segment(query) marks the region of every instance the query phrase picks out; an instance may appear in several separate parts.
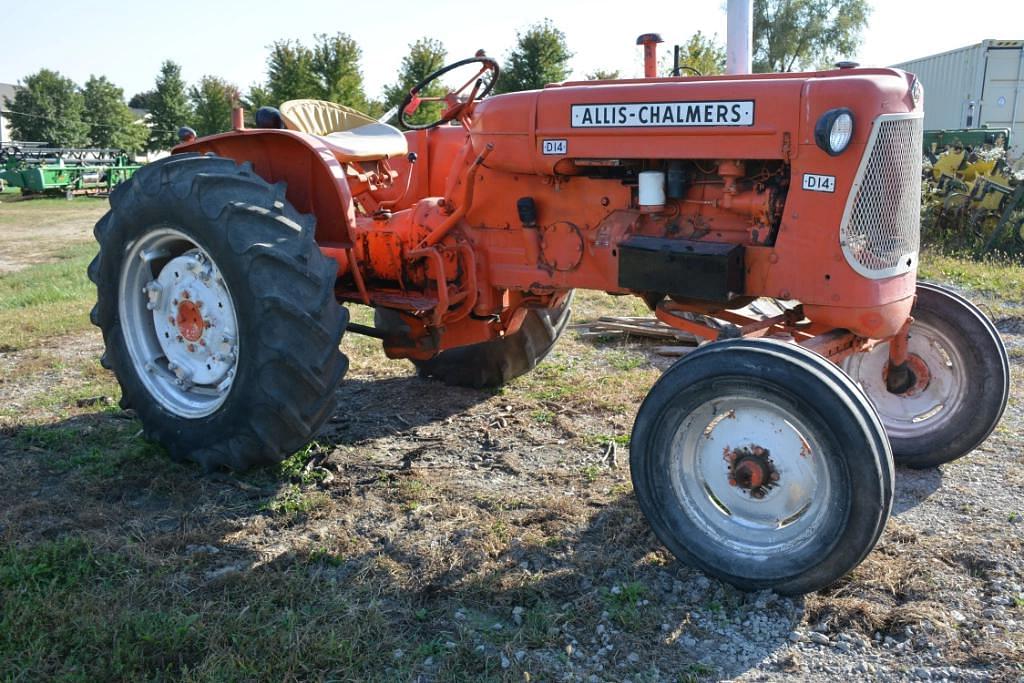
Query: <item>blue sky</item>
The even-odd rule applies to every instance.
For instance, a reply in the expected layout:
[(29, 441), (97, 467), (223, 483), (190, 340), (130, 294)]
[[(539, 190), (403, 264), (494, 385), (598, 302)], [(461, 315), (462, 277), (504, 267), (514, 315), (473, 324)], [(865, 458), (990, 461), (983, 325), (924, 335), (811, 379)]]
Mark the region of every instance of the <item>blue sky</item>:
[[(55, 69), (83, 84), (90, 74), (105, 75), (125, 90), (126, 96), (150, 88), (162, 60), (169, 58), (181, 63), (186, 79), (193, 82), (206, 73), (225, 77), (244, 89), (263, 79), (267, 45), (279, 38), (297, 38), (311, 43), (313, 33), (346, 31), (363, 47), (363, 70), (369, 96), (378, 96), (384, 85), (392, 81), (409, 43), (424, 35), (443, 40), (452, 60), (473, 54), (479, 47), (500, 59), (515, 42), (515, 31), (547, 16), (566, 33), (577, 77), (599, 68), (620, 70), (624, 76), (641, 74), (641, 53), (634, 43), (640, 32), (660, 31), (668, 45), (683, 41), (697, 29), (725, 40), (725, 0), (658, 2), (654, 1), (612, 2), (601, 0), (533, 0), (460, 2), (436, 0), (370, 2), (293, 0), (235, 2), (226, 0), (177, 0), (159, 3), (106, 0), (100, 3), (66, 2), (38, 5), (26, 2), (8, 2), (0, 15), (0, 82), (13, 83), (42, 67)], [(865, 64), (889, 64), (974, 43), (986, 38), (1024, 39), (1024, 2), (1005, 0), (987, 3), (984, 10), (953, 0), (907, 0), (903, 2), (872, 0), (874, 9), (862, 48), (854, 57)]]

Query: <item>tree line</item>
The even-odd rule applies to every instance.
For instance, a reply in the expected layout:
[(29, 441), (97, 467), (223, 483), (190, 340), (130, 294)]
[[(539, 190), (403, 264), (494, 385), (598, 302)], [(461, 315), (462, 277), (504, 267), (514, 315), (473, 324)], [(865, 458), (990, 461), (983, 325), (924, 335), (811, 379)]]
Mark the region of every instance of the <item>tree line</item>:
[[(238, 86), (216, 75), (205, 75), (192, 85), (186, 83), (176, 62), (163, 61), (152, 89), (136, 94), (126, 105), (123, 91), (103, 76), (92, 76), (82, 88), (57, 72), (45, 68), (25, 78), (14, 99), (5, 98), (13, 134), (16, 139), (45, 141), (58, 146), (116, 147), (132, 152), (167, 149), (178, 143), (177, 129), (186, 124), (202, 135), (229, 130), (232, 108), (242, 105), (250, 115), (263, 105), (275, 106), (290, 99), (312, 98), (340, 103), (377, 117), (397, 106), (412, 87), (450, 60), (442, 42), (426, 36), (410, 44), (395, 81), (385, 86), (379, 99), (367, 95), (361, 68), (362, 49), (348, 33), (316, 34), (311, 45), (288, 39), (276, 41), (268, 47), (265, 82), (253, 84), (244, 95)], [(754, 0), (754, 72), (765, 72), (827, 67), (831, 61), (856, 49), (869, 12), (866, 0)], [(568, 78), (572, 56), (564, 33), (547, 18), (518, 32), (515, 44), (504, 57), (496, 94), (537, 88)], [(709, 75), (725, 71), (725, 50), (716, 37), (697, 32), (681, 45), (681, 62), (685, 73)], [(602, 80), (618, 78), (618, 71), (598, 70), (586, 75), (587, 79)], [(658, 70), (668, 76), (674, 67), (666, 49)], [(149, 110), (148, 126), (139, 123), (129, 107)], [(436, 112), (424, 106), (412, 120), (436, 118)], [(427, 96), (445, 94), (437, 82)]]

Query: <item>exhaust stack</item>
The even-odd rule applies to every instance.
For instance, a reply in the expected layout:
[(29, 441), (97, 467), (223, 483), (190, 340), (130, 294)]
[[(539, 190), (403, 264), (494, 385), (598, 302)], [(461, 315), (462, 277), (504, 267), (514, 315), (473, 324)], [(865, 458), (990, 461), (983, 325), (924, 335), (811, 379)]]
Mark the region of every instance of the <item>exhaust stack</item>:
[(644, 47), (644, 78), (653, 78), (657, 77), (657, 44), (664, 42), (659, 33), (649, 33), (640, 35), (637, 39), (636, 44)]

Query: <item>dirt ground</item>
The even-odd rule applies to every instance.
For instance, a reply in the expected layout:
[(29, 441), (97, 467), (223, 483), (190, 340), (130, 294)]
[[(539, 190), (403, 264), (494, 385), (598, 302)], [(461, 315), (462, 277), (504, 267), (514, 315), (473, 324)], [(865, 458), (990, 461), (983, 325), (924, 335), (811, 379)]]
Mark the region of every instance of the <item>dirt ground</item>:
[(61, 198), (23, 200), (9, 192), (0, 198), (0, 273), (13, 272), (35, 263), (46, 262), (69, 243), (85, 241), (91, 238), (92, 227), (108, 208), (106, 199), (90, 197), (79, 197), (71, 201)]
[[(636, 341), (590, 341), (571, 330), (537, 371), (494, 393), (452, 388), (416, 377), (407, 363), (387, 360), (372, 340), (348, 335), (342, 344), (353, 365), (338, 391), (339, 407), (314, 444), (278, 468), (237, 476), (176, 464), (140, 440), (138, 423), (117, 407), (117, 386), (97, 362), (103, 346), (97, 332), (76, 334), (0, 355), (0, 589), (10, 601), (0, 626), (0, 679), (342, 680), (675, 681), (718, 680), (1021, 680), (1024, 675), (1024, 352), (1024, 318), (1009, 316), (997, 322), (1012, 355), (1013, 391), (1004, 422), (982, 447), (957, 463), (926, 471), (897, 470), (895, 512), (878, 547), (858, 569), (830, 589), (801, 598), (741, 593), (679, 563), (655, 540), (634, 501), (628, 470), (628, 437), (636, 409), (648, 387), (669, 362)], [(30, 226), (1, 226), (4, 267), (16, 268), (47, 255), (23, 255), (21, 247), (39, 239)], [(591, 294), (578, 300), (576, 323), (628, 304)], [(65, 224), (49, 214), (58, 234), (86, 238), (93, 218), (82, 211)], [(28, 576), (15, 566), (43, 567)]]

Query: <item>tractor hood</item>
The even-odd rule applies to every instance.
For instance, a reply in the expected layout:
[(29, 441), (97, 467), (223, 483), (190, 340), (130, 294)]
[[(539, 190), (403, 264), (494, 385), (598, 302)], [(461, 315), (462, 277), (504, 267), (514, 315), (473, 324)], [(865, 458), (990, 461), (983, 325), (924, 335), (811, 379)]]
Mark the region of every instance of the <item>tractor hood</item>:
[(912, 112), (915, 106), (910, 94), (913, 76), (894, 69), (850, 69), (825, 72), (661, 79), (573, 82), (549, 85), (542, 90), (499, 95), (479, 103), (471, 130), (474, 149), (480, 152), (488, 143), (495, 146), (485, 165), (505, 172), (550, 175), (564, 172), (574, 159), (600, 160), (637, 159), (791, 159), (799, 155), (802, 147), (814, 144), (814, 125), (825, 111), (841, 107), (851, 110), (856, 123), (851, 148), (862, 147), (878, 114)]

